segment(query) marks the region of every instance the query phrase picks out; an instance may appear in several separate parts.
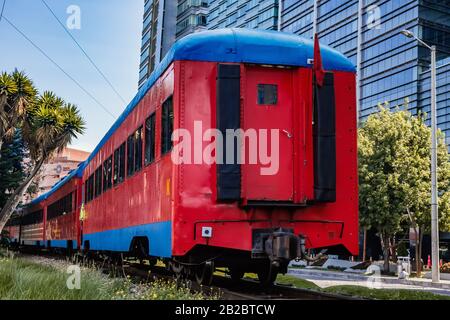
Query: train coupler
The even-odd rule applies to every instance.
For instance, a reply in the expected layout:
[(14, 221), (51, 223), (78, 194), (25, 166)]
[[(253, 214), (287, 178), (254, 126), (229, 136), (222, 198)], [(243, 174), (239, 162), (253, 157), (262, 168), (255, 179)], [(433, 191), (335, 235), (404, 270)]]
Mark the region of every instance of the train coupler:
[(261, 229), (253, 231), (253, 241), (252, 258), (267, 258), (274, 264), (282, 266), (287, 265), (292, 260), (300, 258), (301, 256), (300, 242), (301, 240), (299, 236), (295, 235), (291, 229), (277, 228), (279, 229)]

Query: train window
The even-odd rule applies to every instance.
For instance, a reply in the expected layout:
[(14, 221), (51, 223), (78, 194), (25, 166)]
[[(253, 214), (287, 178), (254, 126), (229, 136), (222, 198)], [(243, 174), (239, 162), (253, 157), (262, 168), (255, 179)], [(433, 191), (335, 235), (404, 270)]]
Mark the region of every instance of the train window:
[(162, 109), (161, 144), (161, 150), (162, 154), (168, 153), (172, 148), (172, 140), (171, 138), (173, 130), (174, 115), (173, 110), (173, 96), (170, 96), (163, 104)]
[(88, 203), (89, 201), (89, 178), (85, 183), (84, 189), (85, 195), (85, 203)]
[(47, 219), (50, 220), (57, 218), (57, 217), (72, 213), (73, 209), (73, 192), (68, 195), (48, 206), (47, 213)]
[(278, 102), (278, 87), (277, 85), (267, 84), (258, 84), (258, 104), (261, 105), (276, 105)]
[(111, 155), (103, 164), (103, 192), (107, 191), (108, 190), (112, 187), (112, 157)]
[(124, 181), (125, 173), (125, 143), (124, 143), (115, 151), (114, 156), (114, 172), (113, 179), (114, 185), (116, 185)]
[(119, 172), (119, 166), (120, 162), (119, 149), (118, 149), (114, 151), (114, 160), (113, 177), (113, 184), (114, 186), (118, 184), (119, 182), (118, 176)]
[(94, 196), (95, 198), (101, 195), (102, 191), (102, 166), (100, 166), (95, 172), (95, 185)]
[(154, 112), (151, 116), (146, 119), (145, 130), (145, 165), (147, 165), (153, 162), (155, 158), (155, 114)]
[(127, 175), (130, 176), (134, 174), (134, 135), (132, 135), (128, 137), (127, 142)]
[(24, 216), (22, 220), (22, 225), (31, 225), (41, 223), (43, 220), (43, 210), (38, 210)]
[(90, 200), (93, 200), (94, 198), (94, 192), (95, 178), (94, 173), (92, 176), (91, 174), (90, 181)]
[(120, 160), (119, 169), (119, 183), (124, 181), (125, 177), (125, 154), (126, 144), (124, 143), (120, 146), (119, 151)]
[(141, 126), (135, 133), (134, 135), (135, 149), (134, 148), (135, 154), (134, 158), (135, 162), (134, 169), (136, 173), (142, 169), (142, 145), (143, 141), (142, 137), (143, 127)]
[(87, 185), (87, 198), (88, 202), (92, 200), (93, 200), (93, 198), (94, 192), (93, 194), (94, 188), (94, 174), (88, 178)]

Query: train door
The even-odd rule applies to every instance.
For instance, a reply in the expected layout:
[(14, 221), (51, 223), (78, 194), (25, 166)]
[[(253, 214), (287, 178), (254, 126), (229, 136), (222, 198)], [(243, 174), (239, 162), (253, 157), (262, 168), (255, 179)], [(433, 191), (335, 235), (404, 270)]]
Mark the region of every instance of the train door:
[[(243, 110), (243, 127), (246, 138), (242, 141), (245, 148), (243, 152), (246, 158), (242, 169), (244, 198), (248, 201), (270, 201), (291, 202), (294, 198), (294, 149), (293, 96), (293, 69), (253, 66), (246, 67), (244, 83), (245, 91)], [(256, 132), (258, 140), (257, 151), (257, 164), (254, 163), (256, 149), (249, 144), (249, 140), (255, 137), (252, 133)]]

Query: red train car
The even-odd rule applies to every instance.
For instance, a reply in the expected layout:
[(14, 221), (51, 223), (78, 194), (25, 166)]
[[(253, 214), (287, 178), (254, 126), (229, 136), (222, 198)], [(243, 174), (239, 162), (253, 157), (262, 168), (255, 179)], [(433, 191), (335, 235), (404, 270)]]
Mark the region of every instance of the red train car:
[(23, 209), (23, 216), (21, 217), (20, 230), (20, 244), (22, 245), (39, 247), (44, 246), (44, 212), (45, 206), (44, 202), (38, 201), (32, 203)]
[[(77, 233), (80, 249), (109, 253), (126, 253), (142, 258), (163, 258), (175, 273), (195, 275), (199, 282), (210, 283), (214, 267), (228, 267), (233, 278), (240, 278), (246, 272), (257, 272), (262, 282), (271, 282), (279, 272), (285, 272), (291, 259), (308, 258), (307, 249), (322, 249), (356, 255), (358, 251), (358, 210), (355, 69), (351, 62), (338, 52), (324, 46), (321, 51), (326, 74), (322, 87), (315, 86), (312, 65), (314, 43), (297, 36), (276, 32), (239, 29), (223, 29), (190, 35), (177, 42), (143, 87), (76, 174), (82, 177), (82, 186), (77, 190), (76, 209), (82, 207), (81, 224), (67, 224), (74, 228), (61, 238), (72, 238)], [(59, 186), (61, 192), (50, 197), (55, 201), (75, 190)], [(55, 225), (47, 222), (46, 236), (53, 237)]]
[(51, 192), (46, 195), (45, 202), (45, 245), (49, 248), (62, 248), (70, 251), (78, 248), (79, 240), (81, 236), (79, 215), (81, 207), (81, 176), (77, 176), (79, 171), (76, 170), (65, 179), (55, 186)]
[(20, 219), (14, 218), (16, 219), (12, 219), (5, 225), (4, 229), (6, 233), (6, 235), (5, 235), (8, 240), (10, 245), (12, 246), (16, 246), (20, 244)]
[(12, 243), (17, 243), (23, 246), (32, 246), (42, 248), (57, 248), (70, 250), (77, 249), (80, 242), (81, 233), (79, 215), (81, 207), (81, 176), (82, 168), (81, 166), (59, 182), (47, 193), (37, 198), (23, 207), (16, 217), (10, 221), (6, 228), (9, 238)]
[[(201, 277), (210, 274), (215, 265), (229, 267), (236, 278), (245, 271), (257, 271), (263, 279), (273, 278), (277, 272), (285, 270), (289, 260), (302, 256), (307, 248), (341, 248), (352, 254), (357, 254), (358, 244), (355, 72), (349, 60), (327, 46), (322, 49), (324, 65), (327, 72), (324, 86), (318, 89), (313, 98), (312, 43), (293, 35), (240, 29), (230, 29), (202, 33), (188, 36), (177, 43), (89, 158), (83, 174), (86, 215), (83, 230), (83, 246), (92, 250), (132, 252), (146, 256), (170, 258), (173, 269), (178, 272), (196, 273)], [(244, 136), (249, 130), (278, 132), (280, 155), (275, 174), (260, 174), (273, 169), (264, 164), (239, 161), (252, 156), (244, 146), (236, 148), (242, 158), (235, 163), (217, 164), (195, 158), (217, 139), (214, 133), (225, 133), (230, 129), (242, 129)], [(181, 163), (173, 163), (174, 153), (184, 152)], [(183, 141), (183, 146), (172, 146), (171, 135), (178, 142)]]

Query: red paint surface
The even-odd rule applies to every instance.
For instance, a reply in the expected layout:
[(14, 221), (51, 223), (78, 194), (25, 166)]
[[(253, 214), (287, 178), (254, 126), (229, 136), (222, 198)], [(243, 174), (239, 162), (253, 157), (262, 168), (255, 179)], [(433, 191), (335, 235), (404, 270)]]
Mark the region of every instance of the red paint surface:
[[(241, 123), (242, 128), (248, 133), (256, 130), (258, 134), (256, 143), (252, 143), (254, 149), (245, 137), (245, 163), (242, 167), (243, 182), (242, 193), (244, 201), (251, 200), (294, 201), (294, 145), (298, 137), (294, 129), (294, 117), (293, 70), (258, 67), (247, 67), (245, 75), (245, 81), (246, 89), (244, 94), (243, 115)], [(258, 105), (258, 89), (259, 84), (273, 85), (277, 86), (277, 103), (273, 105)], [(271, 156), (267, 159), (277, 160), (272, 155), (279, 153), (279, 165), (273, 165), (279, 169), (273, 168), (273, 173), (264, 175), (262, 171), (269, 168), (270, 164), (263, 164), (260, 153)], [(279, 147), (272, 145), (272, 130), (278, 130)], [(267, 151), (262, 146), (267, 143)], [(261, 134), (260, 130), (267, 133), (267, 135)], [(258, 158), (252, 160), (252, 154)]]
[[(161, 157), (161, 104), (174, 93), (174, 71), (172, 66), (161, 77), (115, 133), (111, 137), (86, 168), (83, 174), (84, 183), (105, 160), (109, 158), (120, 145), (126, 141), (128, 137), (140, 127), (145, 125), (145, 120), (156, 111), (156, 159), (151, 165), (143, 166), (142, 170), (127, 178), (120, 184), (103, 193), (98, 197), (85, 205), (86, 218), (83, 224), (83, 234), (89, 234), (108, 230), (112, 230), (145, 224), (171, 220), (172, 206), (171, 200), (172, 190), (167, 194), (167, 185), (172, 186), (172, 165), (169, 153)], [(145, 151), (143, 147), (143, 159)], [(174, 106), (178, 102), (174, 101)]]
[[(252, 244), (252, 229), (279, 227), (293, 228), (296, 233), (306, 236), (308, 248), (320, 248), (343, 244), (352, 254), (358, 254), (358, 217), (356, 131), (355, 75), (350, 73), (335, 72), (337, 120), (337, 202), (329, 204), (318, 204), (294, 210), (275, 207), (246, 209), (240, 207), (238, 203), (228, 204), (215, 202), (215, 167), (206, 164), (196, 165), (182, 165), (178, 167), (179, 182), (175, 192), (177, 196), (173, 226), (173, 247), (174, 255), (181, 256), (189, 252), (195, 245), (199, 244), (251, 251)], [(256, 186), (257, 178), (248, 184), (248, 174), (244, 176), (243, 185), (255, 195), (260, 192), (276, 199), (285, 198), (294, 188), (294, 202), (301, 203), (313, 198), (312, 102), (312, 69), (280, 69), (272, 70), (260, 67), (243, 68), (241, 88), (245, 88), (242, 93), (243, 119), (244, 127), (270, 128), (284, 125), (293, 131), (294, 154), (293, 169), (289, 167), (276, 179), (272, 182), (279, 190), (263, 191)], [(216, 63), (184, 62), (179, 77), (181, 98), (180, 110), (184, 110), (179, 121), (184, 129), (193, 130), (193, 121), (203, 121), (204, 130), (215, 125)], [(286, 113), (294, 117), (293, 122), (282, 114), (277, 115), (281, 119), (256, 117), (251, 108), (255, 107), (255, 84), (260, 81), (282, 84), (287, 92), (286, 96), (280, 97), (285, 105), (293, 104), (292, 109)], [(213, 226), (213, 237), (209, 239), (201, 239), (201, 226)], [(282, 161), (289, 162), (292, 156), (290, 146), (286, 153), (282, 144), (281, 155), (288, 157)], [(234, 222), (239, 220), (265, 220), (268, 222)], [(251, 121), (249, 126), (246, 117), (253, 117), (260, 121)], [(292, 220), (308, 220), (312, 222), (288, 222)], [(332, 223), (319, 223), (315, 220), (327, 221)]]

